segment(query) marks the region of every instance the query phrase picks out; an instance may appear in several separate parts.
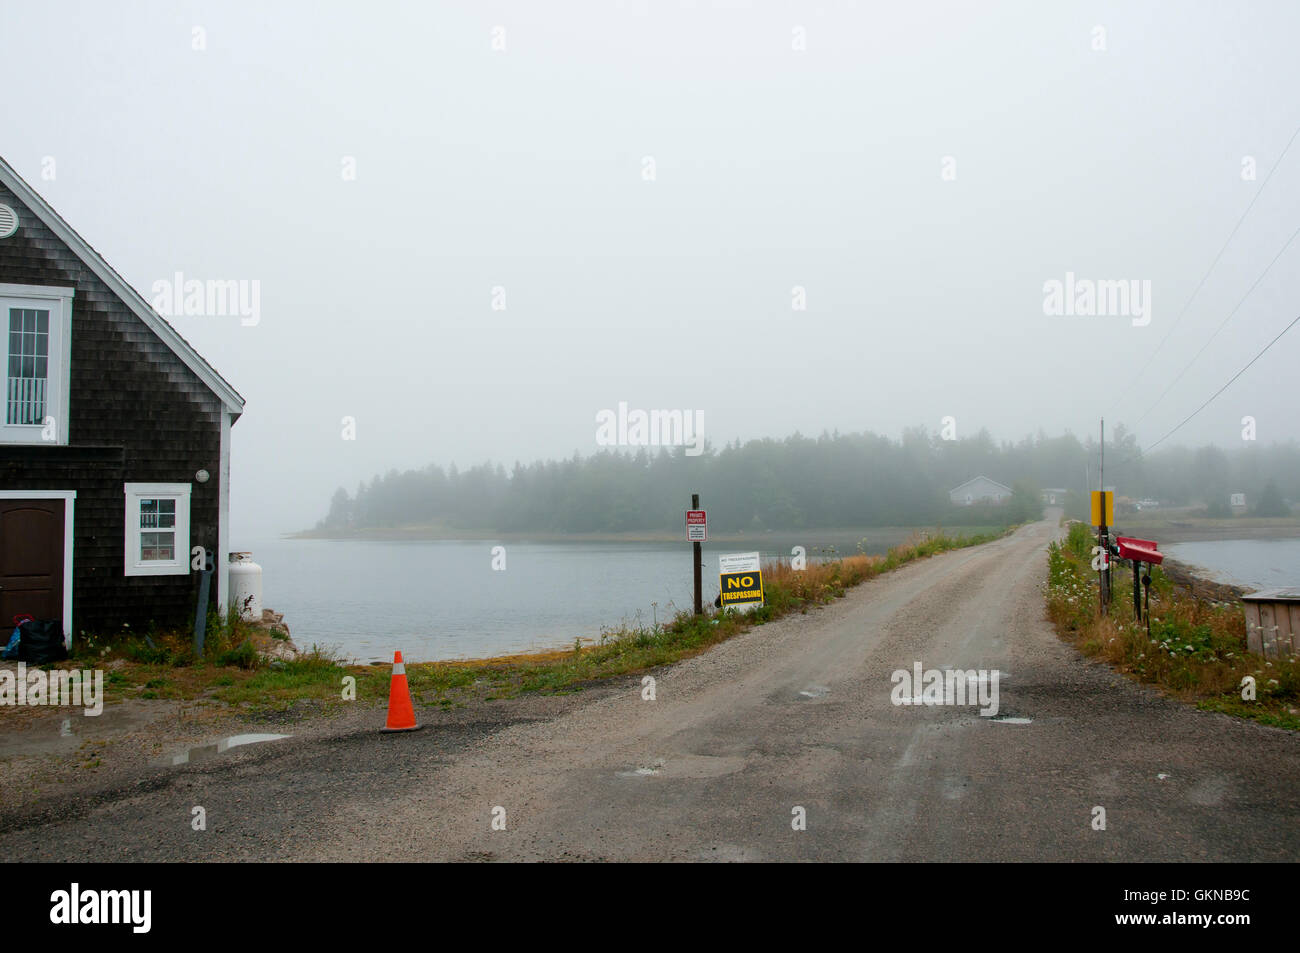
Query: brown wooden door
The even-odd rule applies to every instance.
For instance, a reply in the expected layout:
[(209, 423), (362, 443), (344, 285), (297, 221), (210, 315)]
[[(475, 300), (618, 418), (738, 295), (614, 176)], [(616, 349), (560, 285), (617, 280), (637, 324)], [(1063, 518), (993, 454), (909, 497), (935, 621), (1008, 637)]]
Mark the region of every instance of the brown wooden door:
[(14, 615), (27, 614), (39, 620), (62, 620), (63, 604), (63, 585), (65, 500), (0, 500), (0, 632), (12, 632), (11, 621)]

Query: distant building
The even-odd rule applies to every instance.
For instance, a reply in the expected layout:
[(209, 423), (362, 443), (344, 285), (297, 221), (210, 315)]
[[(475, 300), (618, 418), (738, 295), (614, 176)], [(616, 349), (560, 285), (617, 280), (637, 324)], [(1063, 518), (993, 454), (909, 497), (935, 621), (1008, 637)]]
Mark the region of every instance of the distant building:
[(1246, 509), (1246, 497), (1244, 493), (1232, 493), (1230, 496), (1230, 507), (1235, 511), (1241, 511)]
[(981, 475), (970, 480), (949, 491), (950, 501), (956, 505), (973, 505), (979, 503), (1002, 503), (1012, 495), (1012, 489)]
[(1069, 490), (1062, 488), (1050, 488), (1041, 490), (1041, 499), (1044, 504), (1049, 505), (1063, 505), (1067, 494)]

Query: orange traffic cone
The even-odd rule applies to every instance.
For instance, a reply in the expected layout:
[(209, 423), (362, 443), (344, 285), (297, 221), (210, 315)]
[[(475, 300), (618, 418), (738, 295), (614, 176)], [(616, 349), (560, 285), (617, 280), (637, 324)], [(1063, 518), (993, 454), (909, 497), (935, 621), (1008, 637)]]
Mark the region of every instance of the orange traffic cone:
[(416, 722), (411, 695), (408, 686), (401, 650), (395, 652), (390, 689), (390, 697), (386, 726), (380, 731), (389, 732), (414, 731), (420, 727)]

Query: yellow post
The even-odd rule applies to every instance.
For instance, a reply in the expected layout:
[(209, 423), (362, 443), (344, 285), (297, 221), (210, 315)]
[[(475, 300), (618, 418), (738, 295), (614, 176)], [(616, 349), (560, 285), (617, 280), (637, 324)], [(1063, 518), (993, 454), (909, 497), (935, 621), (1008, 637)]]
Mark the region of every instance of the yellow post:
[(1099, 527), (1104, 526), (1108, 527), (1114, 525), (1114, 493), (1106, 491), (1091, 491), (1091, 525)]

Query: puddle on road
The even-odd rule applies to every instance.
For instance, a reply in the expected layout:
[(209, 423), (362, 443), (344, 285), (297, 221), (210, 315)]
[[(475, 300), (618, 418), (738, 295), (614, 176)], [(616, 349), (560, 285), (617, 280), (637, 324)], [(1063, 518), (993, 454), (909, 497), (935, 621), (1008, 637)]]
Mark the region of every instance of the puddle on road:
[(989, 720), (995, 723), (1000, 723), (1022, 725), (1032, 724), (1033, 719), (1021, 717), (994, 717)]
[(830, 688), (819, 685), (811, 685), (807, 689), (799, 691), (799, 697), (807, 699), (815, 699), (827, 696), (830, 692)]
[(205, 760), (223, 753), (232, 748), (253, 744), (284, 739), (292, 736), (283, 734), (251, 733), (231, 736), (213, 743), (192, 747), (172, 758), (171, 762), (173, 766)]

